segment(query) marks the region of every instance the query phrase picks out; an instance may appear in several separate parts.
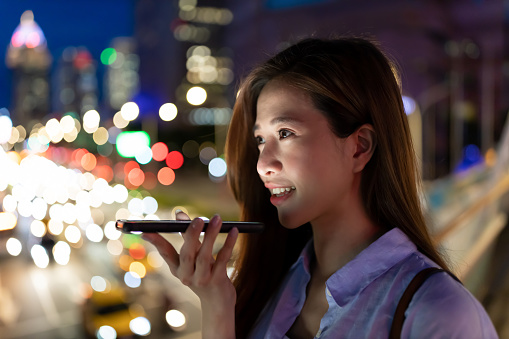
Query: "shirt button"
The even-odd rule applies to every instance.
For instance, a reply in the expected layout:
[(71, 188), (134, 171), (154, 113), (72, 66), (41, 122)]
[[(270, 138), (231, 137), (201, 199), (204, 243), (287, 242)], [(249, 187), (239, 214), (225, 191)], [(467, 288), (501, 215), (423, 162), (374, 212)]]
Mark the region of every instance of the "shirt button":
[(330, 291), (326, 286), (326, 295), (330, 297), (331, 297), (331, 292)]
[(322, 329), (319, 329), (316, 335), (316, 338), (320, 338), (320, 337), (322, 333)]

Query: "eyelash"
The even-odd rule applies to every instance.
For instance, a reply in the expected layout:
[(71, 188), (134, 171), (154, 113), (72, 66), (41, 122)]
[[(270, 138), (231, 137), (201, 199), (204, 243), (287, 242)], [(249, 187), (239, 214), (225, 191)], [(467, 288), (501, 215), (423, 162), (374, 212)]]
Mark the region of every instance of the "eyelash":
[[(289, 137), (294, 134), (294, 133), (290, 131), (287, 129), (281, 129), (277, 131), (279, 138), (279, 140), (285, 139)], [(264, 143), (264, 139), (260, 136), (256, 136), (255, 139), (257, 145), (260, 145)], [(282, 134), (283, 133), (288, 133), (288, 135), (283, 137)]]
[[(281, 139), (285, 139), (294, 134), (293, 133), (293, 132), (290, 131), (286, 129), (282, 129), (278, 131), (279, 138)], [(286, 132), (290, 135), (288, 135), (285, 137), (283, 137), (281, 136), (282, 132)]]

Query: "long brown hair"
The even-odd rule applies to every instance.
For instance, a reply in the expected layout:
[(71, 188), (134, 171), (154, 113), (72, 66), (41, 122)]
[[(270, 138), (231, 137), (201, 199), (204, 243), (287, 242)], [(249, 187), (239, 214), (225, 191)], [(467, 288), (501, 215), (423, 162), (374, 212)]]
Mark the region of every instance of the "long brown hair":
[(253, 70), (242, 84), (234, 109), (226, 144), (226, 156), (230, 186), (240, 206), (242, 220), (263, 221), (267, 228), (262, 234), (242, 236), (234, 281), (237, 291), (236, 320), (237, 337), (242, 338), (247, 336), (267, 301), (272, 296), (311, 235), (310, 225), (305, 225), (295, 230), (287, 230), (279, 223), (276, 209), (269, 201), (269, 192), (264, 186), (256, 170), (258, 151), (252, 131), (256, 116), (256, 104), (262, 88), (271, 80), (277, 78), (308, 93), (314, 104), (327, 118), (332, 131), (340, 138), (347, 137), (362, 125), (368, 123), (374, 127), (377, 138), (377, 146), (371, 159), (362, 172), (361, 193), (365, 209), (372, 220), (386, 230), (398, 227), (414, 242), (420, 251), (446, 270), (447, 266), (434, 246), (428, 233), (419, 198), (419, 178), (407, 119), (404, 111), (398, 77), (394, 65), (375, 43), (365, 39), (352, 37), (329, 40), (315, 39), (305, 39), (281, 52)]

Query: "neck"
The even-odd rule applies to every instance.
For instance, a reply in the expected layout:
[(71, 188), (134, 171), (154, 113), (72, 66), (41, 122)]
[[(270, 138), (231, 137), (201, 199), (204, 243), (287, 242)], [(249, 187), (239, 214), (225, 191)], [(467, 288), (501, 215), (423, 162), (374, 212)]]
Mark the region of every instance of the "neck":
[(347, 218), (336, 218), (327, 222), (312, 223), (315, 255), (315, 262), (313, 266), (313, 275), (316, 278), (325, 282), (331, 275), (350, 261), (379, 237), (381, 233), (381, 228), (369, 219), (365, 213), (354, 213), (350, 210), (347, 214)]

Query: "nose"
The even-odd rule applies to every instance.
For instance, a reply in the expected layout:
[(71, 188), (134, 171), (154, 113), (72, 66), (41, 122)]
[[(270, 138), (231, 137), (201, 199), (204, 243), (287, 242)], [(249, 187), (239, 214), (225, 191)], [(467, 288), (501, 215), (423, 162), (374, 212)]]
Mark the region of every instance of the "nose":
[(276, 148), (268, 142), (266, 142), (260, 152), (257, 163), (257, 171), (260, 177), (267, 176), (272, 176), (278, 173), (282, 170), (282, 162), (280, 161), (280, 157), (278, 152)]

